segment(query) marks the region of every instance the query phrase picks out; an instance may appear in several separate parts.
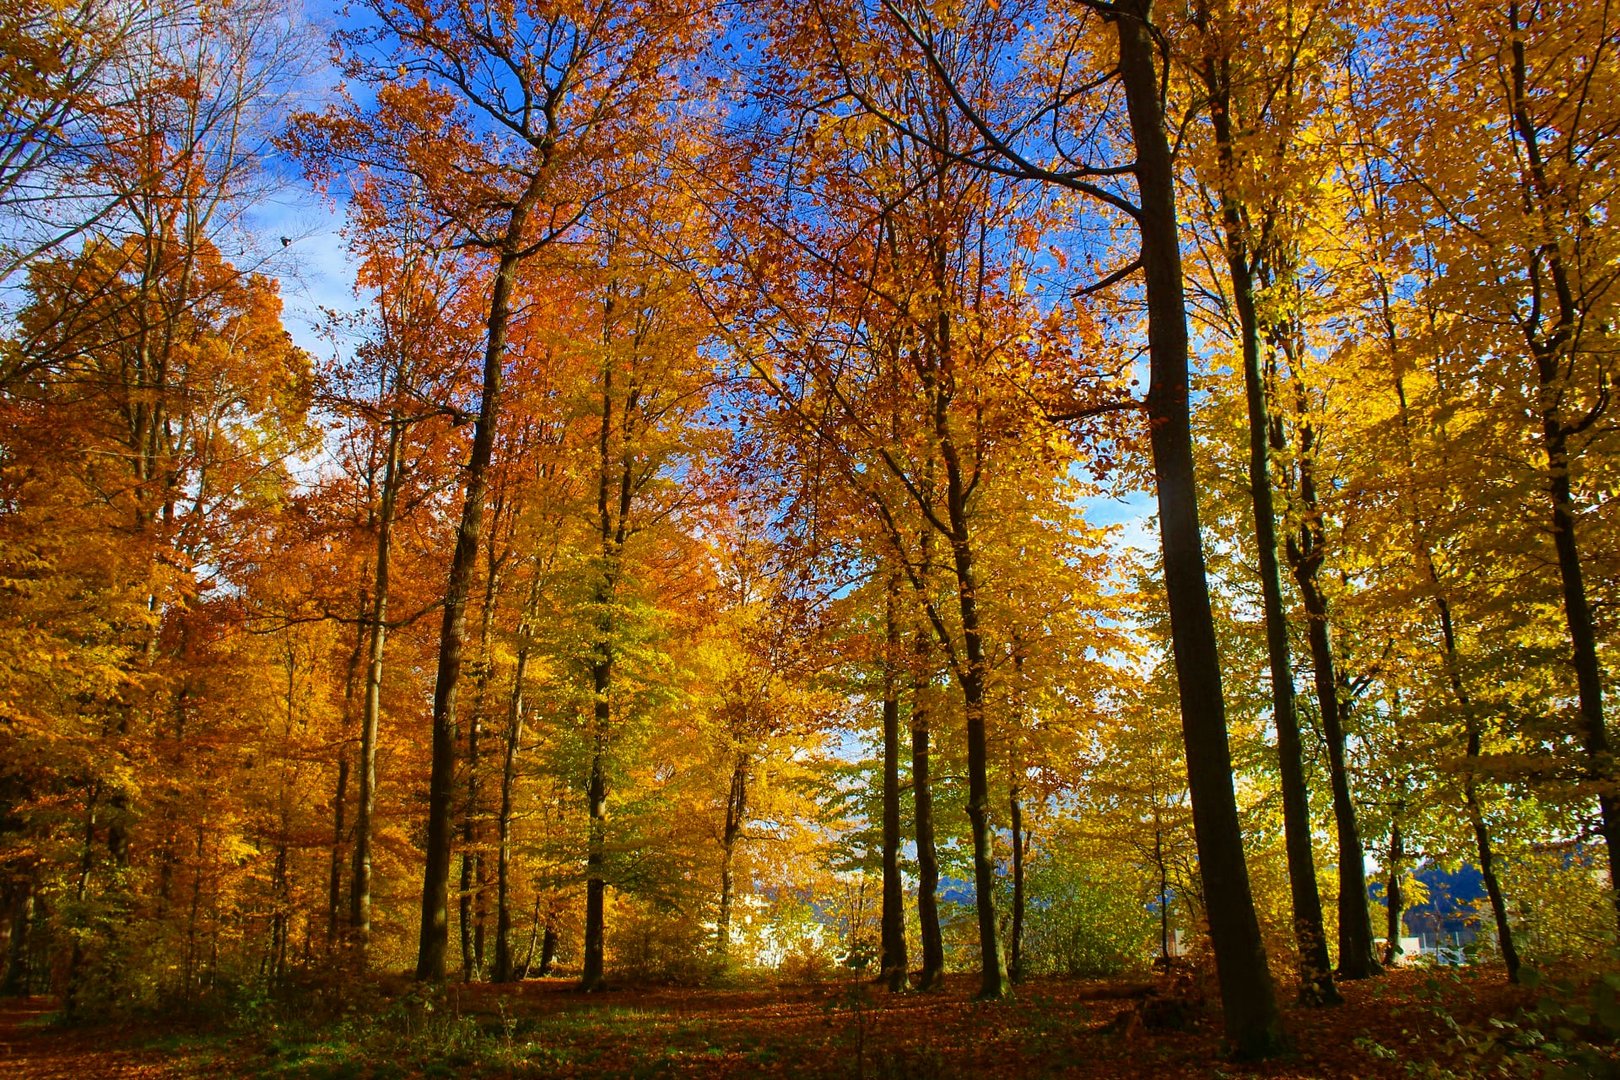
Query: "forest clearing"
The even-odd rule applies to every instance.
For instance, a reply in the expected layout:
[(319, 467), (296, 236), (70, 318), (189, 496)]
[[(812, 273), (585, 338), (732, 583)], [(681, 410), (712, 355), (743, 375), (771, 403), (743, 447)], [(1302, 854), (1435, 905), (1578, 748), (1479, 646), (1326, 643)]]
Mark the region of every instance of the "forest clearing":
[(1620, 776), (1612, 735), (1620, 603), (1620, 168), (1620, 8), (1596, 0), (428, 0), (9, 0), (0, 6), (0, 990), (10, 1064), (31, 1071), (624, 1075), (1613, 1076), (1620, 1021)]

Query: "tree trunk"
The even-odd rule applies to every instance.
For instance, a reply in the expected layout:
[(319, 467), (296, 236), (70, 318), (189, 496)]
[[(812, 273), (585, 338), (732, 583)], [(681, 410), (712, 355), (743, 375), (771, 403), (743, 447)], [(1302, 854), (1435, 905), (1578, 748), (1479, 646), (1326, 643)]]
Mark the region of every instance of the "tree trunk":
[(491, 529), (486, 554), (486, 576), (479, 635), (479, 658), (475, 683), (474, 708), (467, 728), (466, 803), (463, 814), (462, 835), (462, 875), (459, 907), (464, 980), (469, 982), (481, 976), (484, 966), (487, 907), (484, 895), (488, 872), (486, 861), (478, 847), (481, 788), (480, 754), (484, 720), (488, 709), (489, 688), (494, 672), (492, 638), (504, 559), (498, 552), (498, 525), (503, 498), (497, 494), (494, 503), (496, 526)]
[[(1480, 864), (1481, 873), (1491, 907), (1508, 980), (1515, 985), (1519, 980), (1520, 961), (1507, 912), (1505, 900), (1496, 871), (1491, 839), (1478, 792), (1478, 768), (1482, 745), (1482, 733), (1461, 673), (1450, 604), (1444, 595), (1436, 595), (1436, 608), (1441, 624), (1450, 684), (1464, 718), (1465, 730), (1464, 798)], [(1438, 573), (1431, 558), (1428, 562), (1431, 581), (1439, 587)]]
[(1402, 925), (1403, 897), (1400, 885), (1405, 854), (1404, 839), (1400, 828), (1399, 805), (1392, 817), (1388, 865), (1386, 869), (1386, 945), (1383, 961), (1384, 965), (1392, 965), (1401, 953), (1400, 942)]
[(354, 644), (346, 667), (343, 714), (344, 740), (340, 747), (333, 805), (333, 827), (328, 874), (327, 949), (329, 953), (337, 946), (343, 914), (342, 890), (344, 873), (343, 845), (345, 840), (348, 788), (351, 768), (349, 756), (348, 727), (355, 718), (353, 706), (358, 689), (363, 696), (361, 665), (365, 657), (366, 635), (365, 619), (369, 608), (367, 590), (362, 588), (359, 598)]
[[(948, 420), (948, 394), (941, 386), (934, 391), (933, 411), (934, 433), (945, 473), (945, 500), (953, 569), (955, 573), (964, 662), (958, 673), (966, 720), (969, 791), (967, 810), (971, 825), (976, 907), (981, 955), (980, 999), (991, 1000), (1002, 998), (1010, 990), (995, 904), (996, 876), (990, 813), (984, 683), (986, 670), (967, 507), (968, 484)], [(942, 311), (938, 317), (937, 346), (942, 363), (948, 363), (952, 352), (950, 314)], [(943, 245), (935, 262), (935, 273), (943, 277)]]
[(184, 1000), (190, 1001), (197, 982), (198, 956), (197, 938), (201, 906), (205, 844), (205, 826), (199, 825), (196, 830), (193, 877), (187, 923), (187, 941), (183, 965)]
[[(1337, 673), (1328, 628), (1326, 603), (1315, 581), (1319, 560), (1295, 559), (1295, 573), (1308, 619), (1308, 636), (1312, 654), (1316, 692), (1327, 750), (1339, 860), (1339, 976), (1351, 980), (1374, 976), (1381, 970), (1373, 954), (1372, 931), (1365, 874), (1364, 851), (1350, 786)], [(1315, 500), (1306, 497), (1308, 515)]]
[[(1285, 333), (1279, 343), (1295, 372), (1295, 404), (1299, 441), (1296, 457), (1297, 487), (1301, 521), (1297, 533), (1289, 536), (1286, 545), (1288, 559), (1307, 617), (1307, 636), (1312, 657), (1314, 687), (1328, 753), (1329, 775), (1338, 852), (1339, 977), (1352, 980), (1374, 976), (1382, 970), (1375, 956), (1362, 842), (1348, 771), (1344, 722), (1346, 709), (1331, 640), (1329, 614), (1319, 581), (1326, 545), (1323, 518), (1315, 482), (1314, 457), (1317, 434), (1307, 415), (1306, 392), (1298, 373), (1303, 361), (1296, 342)], [(1280, 449), (1283, 437), (1280, 422), (1272, 425), (1272, 440)]]
[(392, 530), (400, 484), (402, 423), (391, 411), (381, 504), (378, 512), (373, 591), (369, 623), (369, 636), (358, 767), (358, 795), (351, 867), (350, 924), (362, 956), (369, 947), (371, 931), (371, 890), (372, 884), (371, 841), (376, 803), (376, 759), (389, 599)]
[(514, 981), (515, 971), (511, 942), (511, 838), (515, 801), (518, 758), (524, 733), (525, 713), (525, 684), (532, 643), (532, 625), (538, 614), (538, 604), (541, 592), (541, 574), (537, 567), (525, 604), (508, 710), (508, 721), (504, 749), (499, 807), (497, 817), (497, 892), (496, 933), (493, 982), (502, 983)]
[(1015, 984), (1023, 981), (1022, 948), (1026, 899), (1025, 890), (1025, 849), (1026, 839), (1023, 829), (1023, 812), (1020, 789), (1016, 782), (1011, 788), (1009, 800), (1012, 859), (1012, 916), (1010, 932), (1008, 969), (1009, 977)]
[[(1434, 606), (1441, 626), (1448, 680), (1465, 727), (1464, 800), (1487, 893), (1509, 982), (1518, 983), (1520, 963), (1495, 865), (1492, 842), (1478, 792), (1478, 768), (1483, 735), (1463, 678), (1451, 606), (1429, 543), (1421, 509), (1413, 505), (1412, 524), (1420, 568), (1434, 588)], [(1416, 459), (1411, 447), (1409, 409), (1403, 378), (1398, 373), (1393, 380), (1399, 404), (1399, 417), (1406, 444), (1407, 467), (1416, 470)], [(1388, 311), (1388, 299), (1386, 291), (1384, 320), (1392, 359), (1396, 354), (1397, 342), (1395, 324)]]
[(1280, 1051), (1283, 1041), (1280, 1020), (1249, 883), (1233, 786), (1219, 660), (1202, 553), (1190, 429), (1189, 358), (1178, 228), (1174, 199), (1175, 170), (1164, 125), (1154, 40), (1149, 28), (1150, 0), (1119, 0), (1112, 15), (1118, 37), (1120, 66), (1134, 143), (1149, 332), (1150, 384), (1147, 403), (1167, 593), (1195, 834), (1228, 1037), (1241, 1057), (1261, 1057)]
[[(1564, 419), (1563, 399), (1568, 383), (1564, 371), (1590, 313), (1578, 272), (1573, 275), (1556, 240), (1537, 244), (1527, 276), (1535, 291), (1531, 313), (1521, 324), (1535, 370), (1551, 527), (1580, 706), (1579, 730), (1590, 779), (1598, 788), (1599, 830), (1605, 839), (1610, 861), (1610, 895), (1620, 917), (1620, 796), (1614, 788), (1612, 758), (1602, 699), (1603, 678), (1596, 633), (1575, 529), (1577, 516), (1571, 481), (1569, 438), (1597, 420), (1607, 405), (1607, 385), (1587, 418), (1575, 427)], [(1512, 102), (1514, 131), (1523, 149), (1521, 182), (1527, 210), (1534, 214), (1556, 198), (1541, 144), (1542, 129), (1529, 112), (1530, 89), (1524, 37), (1517, 4), (1508, 5), (1512, 58)], [(1544, 311), (1552, 315), (1552, 329), (1543, 330), (1540, 320)]]
[(418, 980), (442, 980), (445, 976), (448, 935), (448, 894), (456, 741), (456, 699), (461, 674), (467, 600), (480, 545), (487, 471), (492, 456), (501, 400), (503, 364), (515, 278), (522, 255), (521, 241), (527, 214), (541, 192), (543, 173), (537, 173), (511, 213), (494, 279), (483, 368), (481, 405), (476, 420), (471, 457), (464, 474), (464, 500), (445, 596), (432, 715), (432, 752), (417, 975)]
[(10, 917), (10, 936), (6, 970), (0, 982), (0, 996), (26, 996), (32, 991), (32, 966), (31, 961), (32, 931), (35, 920), (36, 890), (32, 875), (22, 880), (14, 887)]
[[(1580, 709), (1580, 734), (1591, 779), (1599, 783), (1599, 830), (1605, 839), (1610, 858), (1611, 894), (1616, 905), (1620, 906), (1620, 875), (1615, 871), (1620, 850), (1620, 799), (1610, 783), (1611, 759), (1610, 742), (1603, 713), (1601, 668), (1597, 653), (1597, 638), (1585, 585), (1575, 526), (1575, 514), (1569, 471), (1567, 435), (1551, 407), (1543, 414), (1543, 448), (1548, 460), (1548, 492), (1551, 504), (1551, 523), (1565, 613), (1577, 681)], [(1557, 372), (1547, 378), (1544, 373), (1556, 363), (1543, 363), (1544, 391)]]
[[(611, 606), (618, 582), (619, 562), (628, 533), (629, 516), (634, 490), (633, 467), (628, 430), (620, 430), (619, 460), (613, 461), (613, 369), (611, 359), (606, 359), (602, 370), (602, 406), (598, 445), (598, 478), (597, 505), (601, 568), (594, 598), (598, 611), (597, 639), (590, 664), (594, 695), (591, 732), (592, 754), (587, 786), (589, 817), (587, 857), (587, 887), (581, 989), (589, 992), (605, 988), (603, 961), (605, 930), (607, 772), (608, 739), (611, 720), (610, 695), (614, 661), (614, 625)], [(611, 342), (614, 302), (611, 289), (603, 313), (603, 346)], [(640, 392), (633, 377), (626, 388), (624, 408), (627, 426)], [(615, 480), (617, 485), (616, 513), (611, 495)]]
[(350, 770), (348, 753), (346, 747), (340, 751), (334, 797), (333, 828), (328, 877), (327, 946), (328, 952), (337, 945), (342, 904), (343, 856), (342, 848), (345, 825), (347, 792)]
[(1168, 887), (1168, 868), (1164, 850), (1164, 834), (1161, 809), (1155, 792), (1153, 796), (1154, 832), (1154, 858), (1159, 880), (1158, 894), (1160, 941), (1161, 948), (1160, 965), (1167, 972), (1171, 965), (1171, 937), (1169, 923), (1169, 913), (1170, 893)]
[[(540, 929), (539, 958), (538, 975), (547, 976), (552, 972), (559, 945), (559, 941), (554, 912), (547, 911), (543, 927), (540, 928), (538, 902), (537, 900), (536, 915), (536, 928)], [(532, 961), (535, 950), (532, 934), (529, 953)]]
[(1314, 862), (1308, 792), (1304, 769), (1281, 575), (1270, 466), (1270, 421), (1267, 389), (1260, 357), (1261, 334), (1255, 303), (1255, 283), (1246, 218), (1229, 191), (1234, 161), (1229, 62), (1225, 57), (1205, 55), (1204, 76), (1209, 95), (1209, 111), (1222, 171), (1219, 199), (1226, 257), (1239, 324), (1249, 431), (1249, 487), (1260, 578), (1283, 811), (1285, 843), (1299, 967), (1299, 1002), (1308, 1005), (1331, 1005), (1343, 1001), (1333, 982)]
[(903, 884), (900, 867), (901, 822), (900, 737), (900, 710), (897, 663), (900, 636), (896, 609), (899, 580), (891, 573), (887, 586), (885, 610), (885, 645), (881, 663), (883, 752), (882, 805), (882, 866), (883, 880), (879, 982), (884, 983), (892, 993), (907, 988), (908, 975)]
[[(911, 680), (912, 706), (910, 721), (912, 751), (911, 764), (918, 874), (917, 902), (923, 963), (916, 989), (923, 992), (943, 989), (944, 955), (937, 892), (940, 875), (937, 854), (930, 765), (930, 729), (932, 684), (935, 676), (932, 631), (925, 623), (912, 636)], [(919, 533), (919, 561), (916, 580), (926, 592), (931, 588), (933, 527), (925, 520)], [(931, 504), (934, 490), (934, 457), (928, 455), (922, 489)]]
[(734, 870), (735, 851), (747, 810), (747, 786), (749, 759), (746, 753), (738, 751), (732, 772), (726, 805), (726, 814), (722, 836), (721, 894), (717, 924), (717, 950), (722, 958), (730, 958), (731, 934), (731, 922), (735, 893)]
[(921, 992), (943, 988), (944, 961), (943, 942), (938, 909), (937, 889), (940, 875), (937, 858), (930, 767), (928, 696), (930, 692), (932, 659), (928, 630), (920, 630), (914, 637), (914, 668), (912, 686), (911, 736), (912, 750), (911, 763), (918, 873), (917, 901), (922, 949), (922, 967), (917, 987)]
[(474, 849), (476, 831), (474, 818), (478, 787), (477, 778), (480, 722), (478, 716), (474, 715), (468, 725), (467, 778), (467, 805), (464, 809), (461, 832), (462, 843), (458, 908), (463, 976), (464, 981), (473, 982), (480, 973), (479, 951), (475, 933), (474, 898), (477, 876), (478, 853)]
[(1011, 643), (1014, 677), (1013, 696), (1014, 700), (1013, 727), (1008, 766), (1009, 787), (1010, 836), (1012, 857), (1012, 914), (1010, 931), (1008, 968), (1010, 980), (1015, 984), (1023, 981), (1022, 948), (1026, 899), (1025, 888), (1025, 866), (1027, 838), (1023, 826), (1022, 782), (1024, 777), (1023, 748), (1026, 721), (1025, 664), (1024, 640), (1021, 634), (1014, 631)]
[[(604, 962), (605, 912), (605, 821), (606, 817), (605, 736), (599, 733), (595, 738), (587, 789), (589, 817), (588, 835), (586, 916), (584, 932), (581, 989), (591, 992), (605, 988)], [(608, 722), (608, 664), (593, 665), (593, 680), (597, 696), (594, 719), (599, 731), (604, 731)]]

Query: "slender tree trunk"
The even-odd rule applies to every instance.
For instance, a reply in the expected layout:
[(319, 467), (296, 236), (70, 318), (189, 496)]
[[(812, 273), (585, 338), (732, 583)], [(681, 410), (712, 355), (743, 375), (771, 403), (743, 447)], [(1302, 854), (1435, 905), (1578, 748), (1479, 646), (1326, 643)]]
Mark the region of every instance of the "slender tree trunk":
[(464, 810), (461, 833), (462, 841), (458, 909), (463, 976), (464, 981), (472, 982), (480, 975), (479, 950), (475, 928), (474, 895), (476, 889), (478, 854), (474, 849), (476, 830), (474, 818), (478, 786), (477, 778), (480, 719), (475, 715), (468, 724), (467, 778), (467, 796), (468, 804)]
[[(594, 697), (591, 733), (592, 754), (587, 786), (589, 817), (587, 845), (587, 885), (581, 989), (589, 992), (606, 987), (603, 965), (605, 930), (607, 774), (614, 655), (612, 602), (618, 585), (619, 563), (628, 533), (630, 510), (634, 492), (633, 463), (628, 426), (640, 395), (633, 377), (626, 388), (623, 406), (625, 427), (618, 432), (620, 444), (617, 462), (613, 454), (613, 367), (610, 359), (603, 366), (601, 425), (598, 438), (599, 462), (597, 504), (601, 565), (595, 600), (598, 611), (597, 637), (591, 662)], [(611, 343), (614, 303), (612, 292), (603, 307), (603, 345)], [(617, 485), (616, 505), (611, 497), (615, 481)]]
[[(1615, 794), (1610, 778), (1613, 767), (1610, 742), (1603, 712), (1602, 673), (1597, 651), (1597, 641), (1575, 529), (1576, 522), (1570, 477), (1567, 434), (1552, 407), (1543, 414), (1543, 448), (1548, 460), (1548, 492), (1551, 504), (1551, 525), (1580, 704), (1580, 734), (1591, 778), (1599, 783), (1599, 830), (1604, 837), (1610, 857), (1611, 891), (1616, 906), (1620, 905), (1620, 874), (1615, 870), (1620, 860), (1620, 795)], [(1550, 378), (1544, 376), (1544, 395), (1551, 380), (1557, 378), (1555, 370)], [(1543, 371), (1557, 368), (1555, 363), (1542, 364)]]
[[(1519, 980), (1520, 961), (1508, 916), (1505, 899), (1496, 870), (1493, 848), (1478, 789), (1478, 770), (1482, 744), (1480, 724), (1462, 678), (1450, 605), (1445, 595), (1436, 595), (1436, 608), (1441, 624), (1450, 684), (1465, 722), (1464, 800), (1474, 838), (1482, 876), (1492, 911), (1508, 981), (1516, 985)], [(1439, 586), (1438, 573), (1431, 559), (1428, 563), (1431, 581)]]
[(593, 683), (598, 699), (594, 709), (594, 720), (599, 732), (593, 739), (593, 750), (587, 788), (589, 816), (588, 835), (586, 916), (584, 932), (581, 988), (587, 991), (605, 989), (604, 960), (605, 913), (605, 877), (606, 781), (605, 770), (606, 742), (604, 733), (609, 720), (608, 688), (610, 668), (607, 663), (593, 664)]
[(729, 958), (731, 943), (731, 923), (735, 892), (734, 871), (735, 852), (747, 810), (747, 788), (749, 757), (745, 752), (737, 751), (726, 803), (726, 814), (722, 835), (721, 895), (717, 927), (718, 952), (722, 958)]
[(1014, 984), (1023, 982), (1022, 948), (1026, 907), (1025, 872), (1027, 836), (1023, 826), (1022, 786), (1025, 773), (1023, 761), (1023, 745), (1026, 721), (1025, 662), (1024, 641), (1022, 635), (1015, 631), (1011, 643), (1014, 672), (1014, 714), (1008, 766), (1009, 788), (1009, 818), (1012, 859), (1012, 913), (1009, 940), (1008, 972)]
[(368, 623), (369, 634), (358, 766), (358, 793), (351, 867), (350, 922), (357, 948), (364, 954), (370, 945), (372, 873), (371, 844), (376, 804), (376, 760), (389, 600), (392, 530), (400, 484), (402, 427), (399, 417), (391, 415), (385, 462), (382, 497), (376, 524), (377, 531), (371, 607)]
[[(271, 923), (271, 937), (268, 970), (269, 982), (273, 985), (279, 984), (285, 976), (288, 941), (290, 930), (290, 873), (288, 844), (283, 840), (277, 843), (273, 872), (274, 908)], [(282, 835), (286, 836), (289, 825), (284, 805), (282, 817)]]
[[(554, 911), (548, 910), (542, 928), (539, 917), (539, 903), (537, 899), (535, 929), (539, 934), (539, 958), (538, 975), (547, 976), (552, 972), (559, 945), (559, 938)], [(531, 963), (535, 954), (535, 946), (534, 933), (531, 933), (529, 955)]]
[[(1421, 511), (1414, 506), (1411, 520), (1420, 567), (1434, 588), (1434, 606), (1441, 626), (1448, 680), (1464, 724), (1466, 757), (1463, 776), (1464, 800), (1491, 909), (1509, 983), (1518, 983), (1520, 962), (1495, 864), (1492, 842), (1479, 794), (1479, 758), (1482, 748), (1481, 726), (1464, 683), (1451, 606), (1431, 550)], [(1408, 468), (1416, 470), (1415, 454), (1411, 450), (1409, 408), (1403, 379), (1398, 373), (1394, 380), (1402, 432), (1406, 439)], [(1391, 357), (1397, 353), (1395, 322), (1388, 312), (1388, 296), (1384, 294), (1384, 319)]]
[(900, 635), (897, 613), (898, 578), (891, 573), (885, 599), (885, 647), (881, 663), (883, 752), (882, 805), (882, 864), (883, 882), (879, 981), (894, 993), (907, 988), (908, 975), (903, 884), (900, 867), (901, 819), (900, 738), (900, 710), (897, 663)]
[(349, 725), (356, 719), (354, 705), (362, 684), (361, 666), (365, 656), (366, 634), (365, 618), (369, 607), (367, 590), (362, 588), (359, 597), (354, 646), (347, 661), (343, 705), (344, 738), (340, 746), (333, 805), (333, 828), (328, 873), (326, 949), (329, 953), (337, 947), (343, 915), (342, 889), (344, 874), (343, 846), (345, 837), (348, 789), (351, 768), (349, 756)]
[(1480, 804), (1473, 770), (1479, 754), (1479, 736), (1476, 724), (1469, 734), (1469, 772), (1465, 780), (1465, 798), (1480, 864), (1481, 873), (1491, 907), (1508, 981), (1516, 985), (1520, 979), (1520, 961), (1508, 915), (1504, 896), (1496, 870), (1491, 838)]
[(1154, 792), (1154, 857), (1159, 879), (1159, 889), (1158, 893), (1161, 948), (1160, 961), (1164, 970), (1168, 971), (1171, 965), (1171, 940), (1169, 920), (1170, 893), (1168, 887), (1168, 868), (1164, 850), (1164, 835), (1161, 808)]
[(1023, 981), (1022, 948), (1024, 929), (1026, 898), (1025, 887), (1025, 856), (1026, 836), (1023, 829), (1023, 810), (1020, 787), (1015, 782), (1010, 791), (1009, 801), (1012, 860), (1012, 915), (1010, 933), (1008, 970), (1010, 979), (1016, 984)]
[(1400, 810), (1397, 802), (1396, 812), (1392, 815), (1388, 865), (1386, 871), (1386, 948), (1382, 962), (1386, 965), (1392, 965), (1401, 953), (1400, 943), (1404, 900), (1400, 883), (1404, 868), (1404, 839), (1400, 826)]
[(961, 679), (966, 718), (969, 783), (968, 813), (972, 834), (975, 897), (981, 954), (981, 999), (995, 999), (1005, 996), (1009, 988), (995, 905), (996, 874), (992, 832), (989, 817), (988, 754), (985, 719), (984, 680), (985, 668), (970, 549), (965, 540), (952, 545), (959, 584), (959, 599), (966, 664)]
[[(935, 446), (944, 469), (945, 530), (955, 577), (963, 658), (955, 673), (963, 698), (966, 723), (969, 791), (967, 811), (971, 826), (976, 908), (981, 959), (980, 999), (991, 1000), (1004, 997), (1010, 989), (995, 902), (996, 876), (990, 810), (985, 702), (986, 666), (967, 500), (976, 477), (970, 478), (959, 455), (950, 418), (955, 362), (952, 313), (942, 304), (934, 319), (930, 348), (933, 376), (925, 383)], [(946, 244), (940, 235), (930, 238), (935, 294), (942, 298), (950, 296)]]
[(511, 943), (511, 839), (516, 790), (517, 764), (524, 732), (525, 715), (525, 684), (532, 643), (532, 625), (538, 614), (538, 604), (541, 592), (541, 575), (537, 567), (525, 604), (513, 677), (503, 758), (500, 803), (497, 816), (497, 893), (496, 934), (493, 981), (500, 983), (513, 981), (515, 973)]
[[(912, 786), (918, 871), (917, 903), (923, 964), (916, 989), (926, 992), (943, 988), (944, 953), (937, 892), (940, 875), (936, 845), (930, 762), (930, 726), (932, 685), (935, 673), (932, 632), (925, 623), (912, 637), (911, 679), (912, 708), (910, 717)], [(919, 561), (916, 580), (926, 592), (931, 589), (934, 528), (925, 520), (919, 532)], [(935, 461), (931, 452), (926, 460), (922, 489), (925, 498), (932, 504), (935, 485)]]
[(1295, 576), (1308, 618), (1308, 638), (1312, 654), (1315, 686), (1327, 749), (1339, 862), (1339, 977), (1356, 980), (1379, 974), (1380, 968), (1373, 954), (1373, 939), (1364, 864), (1364, 850), (1349, 782), (1342, 705), (1329, 630), (1326, 602), (1316, 583), (1317, 561), (1308, 558), (1295, 561)]
[[(1312, 657), (1314, 687), (1328, 753), (1329, 776), (1338, 853), (1339, 977), (1352, 980), (1374, 976), (1382, 971), (1374, 952), (1363, 844), (1350, 783), (1344, 723), (1347, 711), (1331, 638), (1328, 606), (1319, 581), (1326, 545), (1323, 517), (1316, 487), (1314, 461), (1317, 434), (1307, 415), (1306, 392), (1298, 374), (1303, 362), (1300, 350), (1289, 333), (1280, 334), (1280, 345), (1295, 373), (1294, 396), (1299, 442), (1296, 455), (1297, 493), (1301, 520), (1297, 533), (1289, 536), (1285, 548), (1306, 615), (1308, 641)], [(1279, 449), (1284, 444), (1281, 423), (1272, 423), (1272, 440)]]
[(329, 952), (336, 947), (339, 934), (340, 912), (342, 908), (343, 858), (343, 842), (345, 826), (347, 793), (350, 770), (348, 751), (346, 746), (339, 752), (338, 771), (334, 795), (333, 830), (328, 873), (327, 930), (326, 947)]
[(491, 459), (500, 412), (504, 360), (513, 286), (522, 254), (522, 240), (527, 214), (541, 193), (544, 173), (537, 173), (513, 210), (507, 228), (492, 291), (483, 369), (482, 394), (470, 460), (464, 474), (464, 500), (445, 596), (432, 717), (432, 759), (422, 897), (420, 935), (416, 974), (417, 979), (440, 981), (445, 977), (448, 937), (448, 894), (456, 741), (456, 699), (461, 674), (467, 600), (480, 545), (487, 471)]
[[(97, 809), (101, 791), (99, 782), (92, 785), (86, 800), (84, 830), (81, 848), (79, 872), (76, 876), (74, 898), (81, 910), (88, 894), (89, 884), (94, 865), (95, 830), (97, 822)], [(63, 1015), (70, 1020), (77, 1015), (77, 1007), (82, 986), (84, 953), (83, 944), (85, 933), (70, 933), (71, 944), (63, 994)], [(81, 931), (90, 927), (76, 927)]]
[(1189, 357), (1178, 228), (1174, 199), (1175, 169), (1164, 124), (1155, 41), (1149, 28), (1150, 0), (1118, 0), (1111, 15), (1118, 34), (1120, 67), (1137, 158), (1135, 171), (1140, 197), (1139, 215), (1149, 328), (1150, 378), (1148, 417), (1158, 500), (1161, 540), (1196, 840), (1228, 1037), (1241, 1057), (1259, 1057), (1276, 1053), (1283, 1044), (1281, 1024), (1249, 883), (1233, 785), (1218, 654), (1202, 553), (1190, 428)]
[(937, 891), (940, 874), (937, 860), (930, 765), (928, 697), (931, 692), (932, 651), (927, 630), (920, 630), (914, 637), (914, 668), (912, 685), (911, 738), (912, 748), (911, 765), (918, 872), (917, 900), (922, 951), (922, 967), (917, 987), (921, 992), (943, 988), (944, 962), (943, 940), (939, 916)]
[(197, 934), (201, 909), (204, 858), (205, 854), (205, 831), (203, 825), (197, 825), (192, 886), (187, 922), (187, 942), (183, 967), (184, 999), (189, 1001), (197, 982), (198, 954)]
[(14, 886), (10, 916), (10, 935), (5, 975), (0, 981), (0, 996), (25, 996), (31, 992), (32, 976), (30, 950), (37, 891), (31, 874)]
[(1283, 593), (1270, 466), (1270, 421), (1267, 389), (1261, 362), (1261, 334), (1255, 303), (1255, 277), (1251, 263), (1248, 224), (1237, 201), (1229, 193), (1234, 165), (1231, 81), (1228, 59), (1210, 54), (1204, 58), (1204, 76), (1209, 95), (1209, 112), (1222, 171), (1219, 197), (1225, 252), (1240, 332), (1249, 433), (1249, 487), (1259, 569), (1284, 822), (1284, 837), (1299, 965), (1299, 1002), (1309, 1005), (1331, 1005), (1343, 1001), (1333, 982), (1315, 868), (1309, 807)]
[[(488, 707), (489, 687), (494, 673), (492, 638), (504, 559), (497, 551), (498, 531), (492, 527), (486, 552), (486, 576), (479, 635), (479, 658), (475, 683), (474, 707), (467, 729), (466, 804), (463, 811), (461, 882), (459, 909), (464, 981), (473, 981), (484, 972), (485, 923), (488, 914), (483, 889), (487, 883), (487, 865), (477, 845), (481, 807), (481, 785), (480, 754), (484, 720)], [(502, 500), (498, 495), (495, 500), (495, 516), (498, 524)]]

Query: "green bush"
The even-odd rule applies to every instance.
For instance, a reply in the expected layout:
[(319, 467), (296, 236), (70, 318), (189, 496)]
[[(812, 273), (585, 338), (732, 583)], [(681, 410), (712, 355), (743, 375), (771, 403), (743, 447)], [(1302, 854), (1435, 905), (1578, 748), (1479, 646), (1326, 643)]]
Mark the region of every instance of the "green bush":
[(1091, 976), (1109, 976), (1143, 969), (1149, 960), (1157, 920), (1130, 888), (1093, 865), (1044, 852), (1027, 870), (1023, 958), (1027, 972)]

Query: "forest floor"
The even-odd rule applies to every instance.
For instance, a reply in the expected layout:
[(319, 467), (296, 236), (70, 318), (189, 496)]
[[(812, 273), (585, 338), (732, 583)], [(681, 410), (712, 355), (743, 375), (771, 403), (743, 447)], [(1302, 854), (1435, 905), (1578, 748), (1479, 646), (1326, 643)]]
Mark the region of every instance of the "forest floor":
[[(1122, 980), (1040, 979), (1024, 984), (1010, 1002), (973, 1002), (974, 979), (952, 976), (942, 993), (890, 995), (864, 983), (832, 983), (790, 988), (710, 989), (632, 987), (586, 996), (564, 980), (531, 980), (517, 987), (449, 986), (429, 994), (402, 981), (340, 990), (297, 1008), (269, 1005), (232, 1020), (66, 1027), (52, 1022), (46, 998), (0, 1003), (0, 1077), (87, 1080), (173, 1076), (297, 1076), (798, 1077), (885, 1080), (970, 1077), (1470, 1077), (1486, 1075), (1595, 1075), (1615, 1065), (1614, 1047), (1588, 1049), (1572, 1073), (1532, 1048), (1545, 1040), (1525, 1014), (1537, 995), (1506, 984), (1499, 968), (1437, 971), (1403, 970), (1343, 987), (1346, 1003), (1331, 1009), (1286, 1008), (1292, 1053), (1260, 1064), (1235, 1064), (1223, 1058), (1219, 1015), (1199, 1001), (1199, 988), (1186, 979), (1166, 988)], [(1504, 1044), (1516, 1038), (1525, 1051), (1503, 1057)]]

